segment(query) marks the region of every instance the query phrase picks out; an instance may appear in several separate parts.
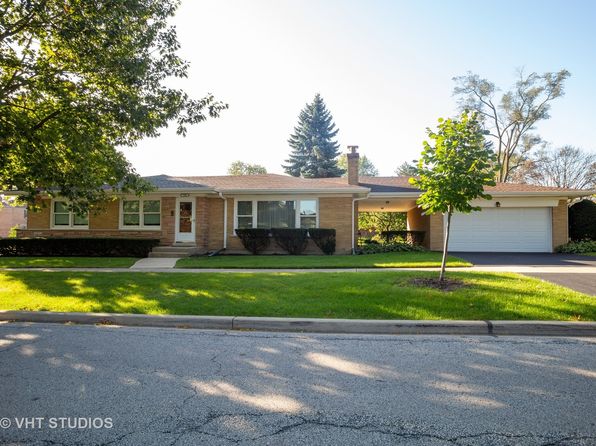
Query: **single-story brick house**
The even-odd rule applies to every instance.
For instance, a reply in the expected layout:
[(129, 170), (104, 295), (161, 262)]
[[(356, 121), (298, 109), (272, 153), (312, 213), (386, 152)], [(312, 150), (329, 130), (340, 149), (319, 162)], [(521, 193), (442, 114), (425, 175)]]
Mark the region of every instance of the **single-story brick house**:
[[(27, 229), (17, 231), (19, 237), (55, 236), (66, 237), (131, 237), (159, 239), (163, 246), (194, 246), (199, 253), (224, 249), (228, 252), (246, 252), (235, 233), (235, 228), (258, 227), (312, 227), (335, 228), (337, 232), (337, 253), (351, 253), (357, 241), (357, 215), (359, 211), (389, 211), (406, 212), (408, 229), (425, 231), (424, 243), (430, 250), (441, 250), (444, 230), (443, 214), (425, 215), (415, 203), (421, 191), (409, 184), (407, 177), (358, 177), (358, 152), (348, 153), (348, 176), (343, 178), (307, 179), (275, 174), (236, 176), (177, 177), (162, 175), (145, 178), (156, 186), (156, 190), (142, 197), (122, 195), (107, 203), (103, 211), (82, 217), (72, 214), (63, 200), (40, 197), (43, 205), (40, 212), (28, 212)], [(552, 252), (554, 248), (568, 241), (567, 199), (587, 195), (587, 191), (516, 184), (500, 184), (486, 189), (493, 196), (492, 200), (479, 200), (482, 211), (464, 215), (454, 215), (449, 247), (453, 251)], [(310, 245), (307, 251), (318, 252), (316, 247)]]

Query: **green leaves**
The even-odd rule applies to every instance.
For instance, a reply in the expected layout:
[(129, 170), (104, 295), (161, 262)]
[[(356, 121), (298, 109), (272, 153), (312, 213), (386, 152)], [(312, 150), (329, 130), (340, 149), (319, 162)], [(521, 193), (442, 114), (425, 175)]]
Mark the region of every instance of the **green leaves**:
[(484, 191), (484, 186), (494, 185), (495, 156), (489, 144), (485, 143), (484, 134), (476, 115), (465, 112), (457, 119), (439, 119), (438, 132), (427, 129), (427, 133), (431, 141), (423, 141), (424, 148), (417, 165), (417, 178), (411, 178), (410, 182), (424, 191), (417, 202), (427, 213), (451, 213), (455, 211), (467, 213), (477, 209), (469, 204), (476, 198), (491, 198)]
[(116, 189), (129, 188), (140, 194), (149, 187), (143, 183), (117, 147), (134, 145), (142, 138), (156, 136), (170, 121), (175, 121), (178, 133), (184, 136), (189, 126), (219, 115), (227, 106), (209, 94), (199, 99), (190, 98), (184, 91), (167, 87), (165, 82), (172, 77), (187, 77), (188, 64), (175, 53), (180, 48), (174, 28), (167, 23), (179, 4), (174, 0), (144, 0), (120, 2), (99, 1), (95, 2), (75, 1), (66, 3), (53, 0), (0, 0), (0, 188), (24, 191), (24, 198), (32, 202), (36, 194), (46, 192), (62, 195), (72, 200), (76, 207), (85, 208), (107, 196), (106, 186)]

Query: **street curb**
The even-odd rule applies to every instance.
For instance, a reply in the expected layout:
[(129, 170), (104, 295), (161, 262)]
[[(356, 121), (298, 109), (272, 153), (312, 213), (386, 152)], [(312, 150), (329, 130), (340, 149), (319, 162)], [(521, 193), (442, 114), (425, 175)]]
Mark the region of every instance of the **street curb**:
[(98, 313), (77, 313), (38, 311), (9, 311), (0, 311), (0, 321), (17, 322), (64, 323), (150, 327), (267, 331), (359, 334), (458, 335), (492, 335), (596, 337), (596, 322), (532, 321), (492, 321), (376, 320), (300, 318), (245, 317), (223, 316), (189, 316)]

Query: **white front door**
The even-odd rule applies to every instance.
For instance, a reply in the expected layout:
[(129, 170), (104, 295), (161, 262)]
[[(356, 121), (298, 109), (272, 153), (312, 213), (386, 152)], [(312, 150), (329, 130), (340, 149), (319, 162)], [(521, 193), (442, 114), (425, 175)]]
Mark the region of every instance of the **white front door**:
[(177, 199), (176, 220), (175, 242), (195, 242), (195, 207), (194, 199), (187, 199), (181, 198)]

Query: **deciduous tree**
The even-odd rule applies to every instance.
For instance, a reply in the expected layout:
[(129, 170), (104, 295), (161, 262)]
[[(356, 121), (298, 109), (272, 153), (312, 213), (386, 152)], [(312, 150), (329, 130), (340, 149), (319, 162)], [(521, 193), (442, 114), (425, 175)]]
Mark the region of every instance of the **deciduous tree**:
[(499, 89), (490, 81), (470, 72), (463, 76), (452, 78), (457, 83), (453, 93), (459, 98), (459, 104), (462, 110), (472, 110), (477, 112), (480, 120), (488, 131), (488, 135), (493, 138), (499, 168), (496, 178), (498, 182), (506, 182), (519, 163), (524, 162), (530, 152), (541, 140), (539, 136), (532, 133), (536, 122), (550, 118), (551, 102), (564, 94), (564, 84), (570, 73), (564, 69), (557, 72), (548, 72), (541, 75), (536, 73), (525, 75), (522, 70), (518, 70), (518, 79), (512, 88), (498, 97)]
[(178, 134), (185, 135), (188, 126), (218, 115), (226, 106), (209, 95), (195, 100), (183, 91), (166, 85), (167, 79), (187, 77), (188, 64), (177, 55), (179, 45), (174, 27), (167, 23), (178, 7), (178, 0), (103, 1), (0, 0), (0, 188), (21, 190), (30, 203), (39, 192), (57, 193), (71, 200), (75, 209), (82, 210), (106, 196), (105, 186), (142, 192), (149, 186), (142, 181), (117, 147), (134, 145), (142, 138), (156, 136), (170, 121), (176, 121)]
[(514, 173), (519, 181), (539, 185), (565, 188), (588, 189), (596, 187), (596, 153), (587, 152), (579, 148), (568, 145), (553, 149), (543, 148), (530, 158), (526, 162), (519, 171)]
[(238, 176), (243, 175), (250, 175), (265, 174), (268, 172), (264, 166), (258, 164), (254, 164), (246, 163), (238, 160), (233, 162), (228, 169), (228, 175), (234, 175)]
[(417, 165), (417, 178), (410, 178), (410, 182), (423, 191), (416, 203), (428, 214), (441, 213), (446, 216), (446, 221), (441, 269), (439, 280), (444, 281), (450, 229), (453, 212), (471, 213), (482, 209), (471, 205), (471, 201), (478, 198), (491, 199), (491, 196), (484, 192), (484, 186), (495, 185), (495, 155), (491, 147), (484, 140), (485, 132), (482, 128), (476, 113), (463, 112), (457, 119), (440, 119), (437, 132), (427, 128), (427, 133), (431, 142), (424, 141), (424, 147)]

